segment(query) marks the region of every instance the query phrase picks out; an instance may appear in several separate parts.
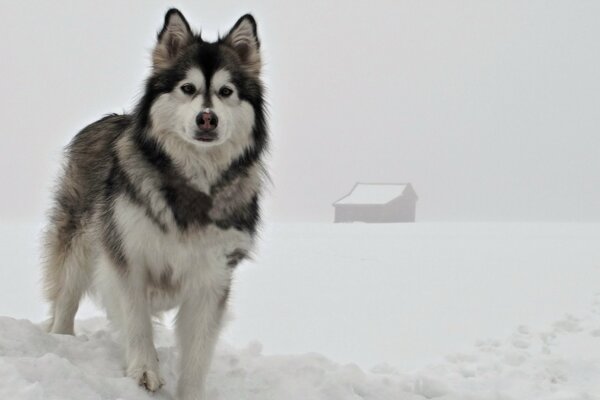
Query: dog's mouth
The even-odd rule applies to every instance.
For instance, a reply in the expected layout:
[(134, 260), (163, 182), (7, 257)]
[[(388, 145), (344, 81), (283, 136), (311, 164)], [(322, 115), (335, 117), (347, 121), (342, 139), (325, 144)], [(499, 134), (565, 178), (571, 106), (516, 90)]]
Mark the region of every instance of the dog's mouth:
[(196, 132), (194, 135), (194, 139), (203, 142), (212, 142), (218, 139), (218, 134), (215, 132)]

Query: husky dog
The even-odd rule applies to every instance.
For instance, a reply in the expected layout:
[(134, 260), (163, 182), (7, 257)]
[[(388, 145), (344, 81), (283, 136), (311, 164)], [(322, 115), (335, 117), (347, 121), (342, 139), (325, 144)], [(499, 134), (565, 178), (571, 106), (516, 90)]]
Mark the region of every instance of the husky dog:
[(162, 387), (156, 350), (153, 343), (152, 315), (177, 307), (176, 332), (181, 355), (178, 399), (203, 399), (206, 376), (228, 299), (233, 269), (251, 252), (259, 218), (259, 199), (264, 176), (262, 159), (267, 143), (267, 134), (261, 72), (260, 44), (255, 21), (251, 14), (241, 17), (227, 35), (214, 42), (206, 42), (192, 30), (181, 12), (171, 8), (167, 13), (152, 55), (153, 65), (142, 97), (132, 113), (106, 116), (78, 133), (67, 148), (64, 172), (58, 186), (45, 239), (44, 293), (51, 306), (50, 333), (74, 334), (74, 319), (81, 297), (87, 293), (98, 295), (110, 318), (122, 333), (125, 348), (126, 374), (151, 392)]

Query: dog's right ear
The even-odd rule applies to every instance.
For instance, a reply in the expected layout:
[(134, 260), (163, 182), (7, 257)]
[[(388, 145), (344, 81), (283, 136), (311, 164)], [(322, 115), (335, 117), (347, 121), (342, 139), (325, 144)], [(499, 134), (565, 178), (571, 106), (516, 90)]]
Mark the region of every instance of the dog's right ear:
[(162, 69), (170, 67), (186, 46), (192, 42), (193, 34), (188, 23), (183, 15), (179, 10), (172, 8), (166, 13), (163, 28), (158, 34), (158, 40), (153, 52), (153, 65), (154, 69)]

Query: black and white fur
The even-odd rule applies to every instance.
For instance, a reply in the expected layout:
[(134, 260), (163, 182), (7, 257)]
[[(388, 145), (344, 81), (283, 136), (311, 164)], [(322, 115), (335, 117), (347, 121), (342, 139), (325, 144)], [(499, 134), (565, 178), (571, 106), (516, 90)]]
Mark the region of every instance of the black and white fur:
[(123, 333), (127, 374), (148, 390), (155, 391), (162, 386), (151, 321), (152, 315), (177, 307), (176, 330), (181, 356), (181, 369), (177, 391), (178, 400), (203, 399), (206, 375), (227, 303), (233, 268), (251, 253), (259, 219), (259, 200), (264, 175), (262, 158), (267, 142), (263, 86), (260, 79), (261, 60), (255, 20), (249, 14), (240, 18), (229, 33), (215, 42), (206, 42), (192, 32), (184, 16), (177, 9), (167, 11), (153, 54), (153, 67), (142, 98), (132, 114), (106, 116), (83, 129), (67, 147), (64, 172), (58, 186), (45, 240), (44, 294), (51, 305), (50, 333), (74, 334), (74, 319), (81, 297), (87, 293), (97, 295), (105, 306), (108, 316)]

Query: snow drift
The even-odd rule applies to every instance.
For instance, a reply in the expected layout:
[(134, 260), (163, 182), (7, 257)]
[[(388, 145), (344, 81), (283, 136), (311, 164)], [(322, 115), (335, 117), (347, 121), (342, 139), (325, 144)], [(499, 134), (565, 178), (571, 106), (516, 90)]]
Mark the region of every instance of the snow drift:
[[(219, 346), (209, 377), (209, 399), (264, 400), (270, 399), (295, 400), (350, 400), (357, 399), (390, 400), (436, 399), (445, 400), (508, 400), (512, 399), (585, 400), (600, 399), (600, 292), (590, 309), (579, 316), (568, 315), (546, 328), (538, 330), (525, 326), (518, 326), (513, 334), (503, 340), (481, 340), (469, 351), (449, 355), (440, 363), (412, 372), (400, 372), (390, 366), (380, 365), (367, 372), (352, 364), (340, 365), (318, 354), (269, 356), (261, 354), (261, 344), (253, 343), (240, 350), (223, 345)], [(0, 398), (18, 400), (43, 399), (128, 399), (172, 399), (176, 380), (176, 350), (171, 329), (157, 326), (155, 339), (166, 385), (160, 392), (150, 395), (124, 375), (120, 348), (104, 319), (98, 318), (77, 322), (77, 336), (49, 335), (31, 321), (0, 317)]]

